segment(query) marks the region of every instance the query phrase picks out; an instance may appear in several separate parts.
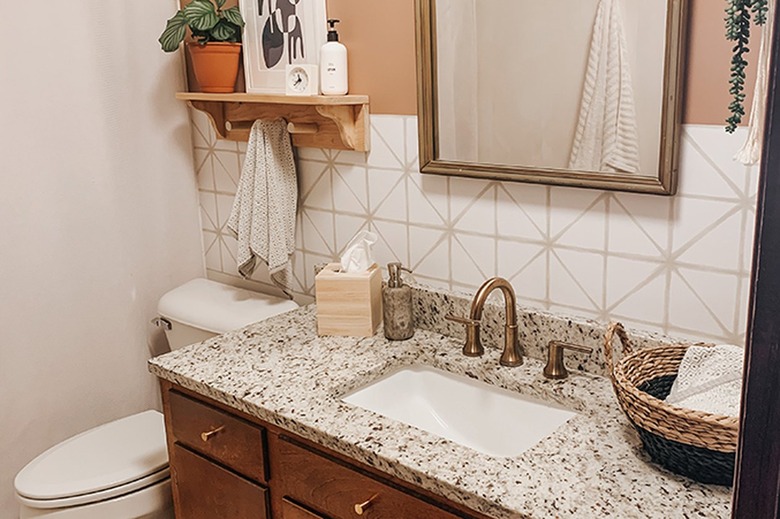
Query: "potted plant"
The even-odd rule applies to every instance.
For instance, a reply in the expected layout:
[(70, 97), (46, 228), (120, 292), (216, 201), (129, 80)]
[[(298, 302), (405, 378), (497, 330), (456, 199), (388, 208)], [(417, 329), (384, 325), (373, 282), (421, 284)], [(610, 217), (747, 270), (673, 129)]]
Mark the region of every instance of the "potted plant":
[(234, 91), (238, 71), (241, 46), (241, 35), (244, 20), (237, 6), (223, 10), (226, 0), (193, 0), (167, 21), (166, 27), (159, 39), (163, 51), (172, 52), (178, 49), (179, 44), (184, 40), (188, 26), (195, 41), (188, 43), (194, 73), (203, 92), (216, 93), (229, 93)]

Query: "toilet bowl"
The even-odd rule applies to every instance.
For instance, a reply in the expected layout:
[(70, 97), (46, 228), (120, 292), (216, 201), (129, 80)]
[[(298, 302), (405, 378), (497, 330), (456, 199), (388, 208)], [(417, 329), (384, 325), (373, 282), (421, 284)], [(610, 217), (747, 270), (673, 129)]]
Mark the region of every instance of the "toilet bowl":
[[(15, 477), (16, 500), (20, 503), (19, 519), (37, 518), (54, 519), (168, 519), (174, 518), (163, 415), (156, 410), (147, 410), (91, 429), (53, 446), (26, 465)], [(217, 335), (295, 308), (294, 302), (229, 286), (205, 279), (195, 279), (165, 294), (159, 301), (157, 322), (164, 327), (172, 350), (211, 338)]]

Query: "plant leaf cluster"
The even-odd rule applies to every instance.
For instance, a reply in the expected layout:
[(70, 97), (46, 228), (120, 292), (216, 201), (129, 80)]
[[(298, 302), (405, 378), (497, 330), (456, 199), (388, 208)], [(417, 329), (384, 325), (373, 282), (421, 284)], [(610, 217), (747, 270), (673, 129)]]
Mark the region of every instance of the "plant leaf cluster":
[(748, 46), (751, 32), (751, 18), (757, 26), (765, 25), (767, 20), (768, 0), (730, 0), (726, 10), (726, 39), (735, 42), (731, 63), (730, 86), (729, 90), (732, 100), (728, 107), (731, 115), (726, 119), (726, 131), (730, 133), (734, 132), (745, 114), (745, 71), (748, 64), (745, 56), (750, 50)]
[(168, 52), (175, 51), (184, 39), (188, 27), (197, 42), (203, 45), (209, 42), (241, 42), (241, 30), (245, 24), (242, 16), (237, 6), (223, 10), (226, 0), (193, 0), (177, 12), (167, 23), (165, 29), (159, 39), (163, 51)]

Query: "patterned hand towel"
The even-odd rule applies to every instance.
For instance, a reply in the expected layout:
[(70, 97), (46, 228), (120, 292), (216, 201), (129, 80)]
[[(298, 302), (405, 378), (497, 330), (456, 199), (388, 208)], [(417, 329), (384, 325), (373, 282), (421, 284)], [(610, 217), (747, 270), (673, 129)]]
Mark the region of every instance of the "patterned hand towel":
[(690, 346), (680, 364), (677, 377), (665, 401), (676, 406), (715, 414), (735, 417), (739, 415), (744, 357), (744, 351), (742, 347), (730, 345), (720, 345), (711, 347)]
[(298, 194), (296, 171), (290, 139), (285, 120), (270, 121), (256, 120), (252, 126), (246, 155), (233, 207), (227, 226), (238, 239), (238, 271), (242, 277), (249, 278), (256, 268), (258, 259), (267, 264), (272, 282), (290, 296), (290, 255), (294, 252), (296, 215)]
[(621, 14), (618, 0), (600, 0), (594, 25), (579, 118), (568, 168), (584, 171), (622, 172), (636, 174), (640, 173), (639, 158), (639, 143), (632, 83)]

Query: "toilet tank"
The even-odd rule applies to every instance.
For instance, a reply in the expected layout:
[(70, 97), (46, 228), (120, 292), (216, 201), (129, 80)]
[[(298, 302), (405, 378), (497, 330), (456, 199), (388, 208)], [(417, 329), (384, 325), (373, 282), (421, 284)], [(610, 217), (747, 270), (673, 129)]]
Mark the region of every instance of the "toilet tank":
[(159, 317), (171, 324), (165, 332), (172, 350), (211, 338), (218, 335), (299, 307), (295, 302), (277, 297), (227, 285), (198, 277), (164, 294), (158, 304)]

